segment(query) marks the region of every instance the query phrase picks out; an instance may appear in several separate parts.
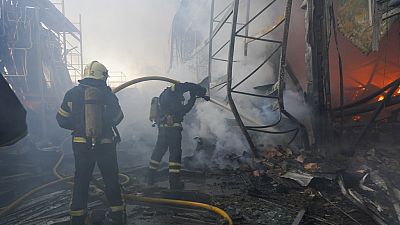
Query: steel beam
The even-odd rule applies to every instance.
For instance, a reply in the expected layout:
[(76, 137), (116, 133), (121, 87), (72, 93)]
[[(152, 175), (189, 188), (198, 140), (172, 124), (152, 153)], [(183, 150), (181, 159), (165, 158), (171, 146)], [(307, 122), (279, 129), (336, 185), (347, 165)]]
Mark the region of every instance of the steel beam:
[(229, 46), (229, 59), (227, 73), (227, 94), (228, 102), (233, 113), (240, 128), (248, 143), (250, 148), (255, 156), (258, 157), (258, 153), (256, 148), (252, 140), (250, 135), (247, 130), (241, 118), (234, 101), (232, 95), (232, 83), (233, 65), (233, 61), (235, 44), (236, 25), (238, 18), (239, 4), (239, 0), (234, 0), (233, 16), (232, 21), (232, 29), (230, 41)]

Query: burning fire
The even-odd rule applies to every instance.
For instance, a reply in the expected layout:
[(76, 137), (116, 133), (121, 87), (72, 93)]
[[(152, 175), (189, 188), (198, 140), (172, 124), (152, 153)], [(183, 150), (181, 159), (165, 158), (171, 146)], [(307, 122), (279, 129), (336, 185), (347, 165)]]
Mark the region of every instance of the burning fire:
[(384, 100), (384, 96), (382, 95), (381, 94), (378, 98), (378, 101), (380, 101)]
[(361, 116), (360, 115), (356, 115), (352, 117), (352, 120), (356, 122), (359, 122), (361, 120)]

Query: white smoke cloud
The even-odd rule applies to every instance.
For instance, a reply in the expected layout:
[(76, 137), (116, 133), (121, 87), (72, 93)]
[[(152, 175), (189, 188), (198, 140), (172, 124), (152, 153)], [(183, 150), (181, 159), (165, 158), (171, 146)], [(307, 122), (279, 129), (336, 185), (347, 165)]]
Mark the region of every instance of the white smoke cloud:
[[(133, 1), (123, 0), (110, 1), (102, 0), (98, 1), (92, 0), (70, 0), (67, 5), (67, 10), (83, 14), (84, 54), (86, 60), (96, 59), (102, 62), (112, 70), (124, 71), (131, 79), (140, 74), (164, 74), (169, 66), (171, 26), (175, 14), (179, 8), (180, 0), (137, 0)], [(234, 118), (231, 112), (226, 111), (211, 103), (199, 100), (195, 108), (185, 118), (182, 147), (186, 156), (192, 154), (196, 145), (194, 138), (198, 136), (216, 141), (216, 156), (231, 153), (240, 154), (249, 150), (247, 143), (237, 126), (233, 126), (227, 121)], [(136, 85), (135, 89), (123, 90), (118, 95), (126, 117), (120, 127), (124, 141), (132, 141), (132, 153), (140, 153), (146, 161), (155, 145), (157, 129), (152, 127), (148, 118), (151, 98), (159, 95), (168, 84), (151, 82)], [(264, 43), (254, 42), (249, 45), (249, 54), (246, 58), (243, 54), (243, 40), (237, 39), (235, 55), (234, 76), (234, 84), (241, 80), (262, 62), (274, 48)], [(240, 112), (254, 118), (264, 124), (272, 123), (278, 119), (278, 111), (273, 111), (274, 100), (234, 95)], [(208, 37), (209, 14), (210, 5), (199, 3), (204, 1), (193, 0), (191, 6), (186, 13), (193, 21), (186, 21), (196, 28), (204, 39)], [(276, 65), (272, 63), (266, 63), (254, 76), (244, 83), (239, 90), (243, 91), (254, 92), (253, 87), (276, 82), (278, 70)], [(182, 81), (198, 82), (207, 74), (195, 74), (196, 61), (192, 60), (183, 64), (175, 64), (167, 76)], [(284, 9), (280, 6), (279, 10), (270, 10), (259, 19), (255, 21), (250, 28), (249, 34), (255, 34), (261, 27), (270, 26)], [(289, 111), (296, 112), (295, 116), (302, 118), (306, 110), (292, 92), (286, 92), (286, 105)], [(289, 138), (281, 135), (266, 135), (262, 134), (255, 137), (257, 146), (285, 142)], [(228, 39), (230, 34), (230, 25), (223, 27), (214, 41), (214, 51)], [(227, 62), (214, 61), (212, 68), (213, 80), (226, 74)], [(253, 15), (265, 5), (265, 1), (252, 1), (251, 15)], [(226, 95), (226, 88), (216, 93), (212, 92), (212, 96), (224, 100)], [(228, 48), (226, 46), (217, 57), (227, 59)], [(241, 4), (240, 22), (244, 22), (244, 4)], [(228, 1), (216, 1), (220, 10)]]
[(180, 0), (115, 0), (111, 1), (107, 0), (70, 0), (65, 1), (67, 17), (74, 21), (78, 21), (78, 15), (82, 13), (84, 61), (87, 63), (92, 60), (97, 60), (103, 63), (108, 67), (110, 71), (123, 71), (128, 77), (132, 78), (138, 76), (135, 74), (165, 73), (169, 60), (169, 37), (171, 30), (172, 19), (178, 8)]

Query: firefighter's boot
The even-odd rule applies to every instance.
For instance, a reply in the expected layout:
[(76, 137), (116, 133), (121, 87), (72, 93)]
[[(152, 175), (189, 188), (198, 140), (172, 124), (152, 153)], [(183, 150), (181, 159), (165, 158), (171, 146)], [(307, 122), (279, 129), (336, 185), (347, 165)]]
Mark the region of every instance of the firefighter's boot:
[(169, 175), (169, 179), (170, 189), (173, 190), (183, 190), (184, 188), (184, 184), (181, 180), (180, 173), (170, 173)]

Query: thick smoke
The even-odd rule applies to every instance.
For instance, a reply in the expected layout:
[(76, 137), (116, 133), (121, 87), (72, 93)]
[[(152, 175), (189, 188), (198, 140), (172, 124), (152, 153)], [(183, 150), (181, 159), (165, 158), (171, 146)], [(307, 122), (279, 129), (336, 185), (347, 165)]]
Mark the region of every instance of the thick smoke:
[(65, 1), (66, 7), (66, 14), (71, 21), (77, 21), (79, 14), (82, 14), (82, 25), (84, 60), (86, 63), (92, 60), (97, 60), (108, 66), (110, 71), (123, 71), (130, 78), (136, 77), (140, 74), (157, 74), (164, 73), (168, 65), (169, 57), (169, 37), (171, 30), (172, 19), (179, 6), (179, 0), (115, 0), (111, 1), (107, 0), (70, 0)]
[[(164, 0), (139, 1), (79, 1), (75, 0), (70, 3), (71, 8), (79, 4), (83, 14), (85, 55), (87, 61), (97, 59), (113, 69), (123, 71), (130, 79), (141, 76), (150, 75), (164, 75), (182, 81), (199, 82), (208, 74), (195, 72), (198, 59), (176, 62), (166, 75), (170, 59), (171, 27), (174, 16), (182, 6), (178, 0), (170, 0), (166, 5)], [(187, 115), (184, 123), (183, 142), (184, 155), (191, 155), (195, 150), (199, 137), (215, 146), (214, 160), (221, 166), (225, 165), (222, 159), (225, 155), (233, 153), (239, 155), (248, 150), (248, 145), (234, 120), (232, 113), (204, 100), (198, 100), (195, 108)], [(148, 119), (151, 98), (159, 95), (168, 84), (159, 82), (141, 83), (132, 88), (121, 91), (118, 95), (126, 117), (120, 127), (124, 143), (119, 147), (139, 157), (145, 162), (148, 158), (155, 144), (157, 133), (157, 129), (153, 127)], [(237, 39), (235, 55), (234, 74), (234, 84), (241, 80), (261, 63), (273, 50), (275, 46), (257, 42), (249, 44), (249, 56), (244, 56), (243, 39)], [(234, 95), (240, 112), (263, 124), (274, 123), (279, 117), (276, 101), (251, 97)], [(180, 16), (196, 30), (204, 40), (208, 37), (210, 5), (199, 1), (193, 0), (189, 6)], [(279, 53), (270, 62), (266, 64), (251, 78), (244, 83), (238, 90), (250, 92), (255, 92), (254, 87), (266, 84), (273, 84), (277, 80)], [(249, 30), (250, 35), (259, 31), (261, 27), (267, 27), (272, 25), (283, 11), (283, 4), (269, 10), (253, 23)], [(276, 135), (254, 135), (258, 146), (287, 142), (288, 137)], [(297, 116), (302, 116), (305, 110), (301, 103), (292, 92), (286, 92), (288, 111), (295, 110)], [(213, 80), (223, 77), (227, 70), (227, 62), (214, 61), (212, 65)], [(231, 26), (225, 25), (214, 40), (214, 51), (229, 38)], [(211, 96), (226, 104), (226, 88), (217, 91), (213, 90)], [(265, 1), (252, 1), (251, 16), (265, 6)], [(226, 59), (229, 53), (226, 46), (216, 57)], [(244, 22), (245, 4), (241, 3), (239, 21)], [(220, 10), (230, 1), (217, 1), (216, 11)], [(270, 35), (276, 36), (281, 34), (279, 30)], [(248, 121), (244, 122), (249, 125), (257, 125)], [(94, 3), (96, 10), (92, 10)]]

